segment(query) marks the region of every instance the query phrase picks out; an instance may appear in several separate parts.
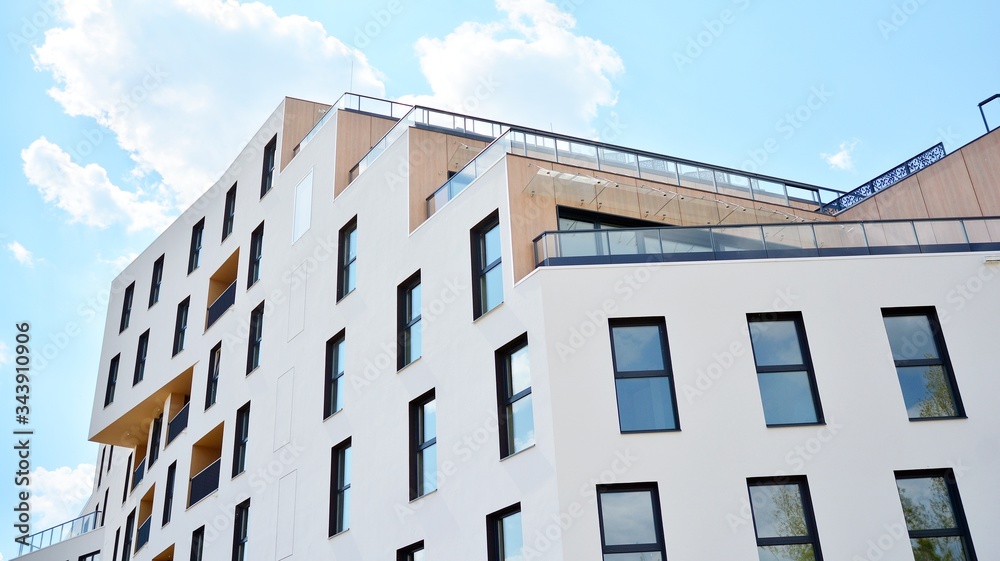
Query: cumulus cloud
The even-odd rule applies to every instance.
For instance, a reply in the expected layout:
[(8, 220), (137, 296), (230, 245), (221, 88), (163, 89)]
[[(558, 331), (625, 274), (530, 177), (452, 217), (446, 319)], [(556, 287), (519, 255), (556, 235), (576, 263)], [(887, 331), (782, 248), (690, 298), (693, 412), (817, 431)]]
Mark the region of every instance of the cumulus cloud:
[[(384, 96), (383, 80), (361, 53), (328, 34), (320, 23), (296, 15), (279, 17), (272, 8), (260, 3), (241, 3), (231, 0), (64, 0), (57, 27), (48, 30), (33, 56), (37, 68), (51, 74), (58, 84), (48, 92), (69, 115), (91, 117), (110, 132), (135, 163), (133, 175), (140, 179), (154, 171), (162, 180), (161, 194), (175, 210), (186, 207), (217, 179), (284, 95), (331, 102), (350, 84), (352, 64), (355, 91)], [(107, 224), (109, 217), (105, 216), (84, 223), (98, 225)], [(99, 177), (101, 172), (88, 166), (82, 168)]]
[(52, 527), (77, 517), (91, 495), (96, 468), (94, 464), (80, 464), (75, 468), (64, 466), (51, 471), (39, 466), (30, 474), (32, 495), (30, 500), (34, 519), (33, 526), (40, 529)]
[(618, 99), (612, 80), (625, 70), (622, 61), (613, 48), (596, 39), (574, 33), (575, 19), (552, 3), (542, 0), (497, 0), (496, 6), (505, 16), (504, 20), (487, 23), (465, 22), (443, 38), (420, 38), (415, 46), (421, 69), (433, 93), (429, 95), (405, 96), (401, 101), (491, 117), (504, 121), (592, 137), (605, 128), (595, 121), (601, 108), (612, 108)]
[(11, 252), (14, 258), (22, 265), (30, 268), (34, 266), (35, 261), (31, 251), (30, 251), (17, 241), (7, 244), (7, 249)]
[(856, 139), (849, 141), (845, 141), (839, 144), (839, 151), (833, 154), (821, 153), (820, 156), (833, 169), (837, 169), (845, 171), (854, 171), (853, 153), (860, 141)]

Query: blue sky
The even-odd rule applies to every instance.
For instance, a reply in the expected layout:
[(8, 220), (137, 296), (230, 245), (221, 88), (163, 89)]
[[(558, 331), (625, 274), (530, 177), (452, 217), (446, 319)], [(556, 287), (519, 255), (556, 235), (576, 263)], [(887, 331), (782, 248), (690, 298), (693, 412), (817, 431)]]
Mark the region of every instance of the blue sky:
[[(780, 3), (740, 0), (630, 2), (511, 0), (457, 3), (443, 0), (355, 2), (289, 0), (243, 4), (213, 0), (49, 0), (0, 4), (6, 44), (0, 59), (7, 87), (1, 153), (5, 202), (0, 208), (0, 365), (3, 395), (13, 404), (14, 322), (31, 321), (35, 364), (31, 399), (36, 479), (37, 529), (75, 516), (95, 460), (96, 446), (86, 440), (110, 282), (132, 256), (142, 251), (166, 224), (213, 182), (284, 95), (331, 102), (346, 90), (432, 105), (697, 160), (847, 190), (940, 141), (950, 152), (986, 132), (976, 104), (1000, 90), (1000, 4), (983, 0), (884, 0)], [(14, 500), (10, 478), (3, 478), (0, 502)], [(0, 551), (9, 560), (15, 551), (1, 531)], [(1000, 125), (1000, 104), (987, 108), (993, 126)], [(9, 509), (0, 519), (8, 533)], [(13, 407), (4, 422), (13, 428)]]

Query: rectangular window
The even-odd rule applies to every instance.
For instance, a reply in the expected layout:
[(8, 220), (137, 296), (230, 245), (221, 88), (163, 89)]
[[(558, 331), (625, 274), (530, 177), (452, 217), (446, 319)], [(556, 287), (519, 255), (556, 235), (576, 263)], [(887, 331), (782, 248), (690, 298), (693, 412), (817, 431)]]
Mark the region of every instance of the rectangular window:
[(672, 430), (679, 430), (679, 424), (665, 324), (662, 318), (610, 320), (612, 355), (621, 433)]
[(200, 266), (200, 254), (202, 247), (205, 221), (203, 217), (200, 221), (193, 226), (192, 231), (190, 245), (188, 269), (188, 275)]
[(522, 561), (523, 541), (520, 504), (516, 504), (491, 514), (487, 516), (488, 561)]
[(109, 406), (114, 400), (118, 374), (120, 358), (120, 354), (112, 358), (110, 364), (105, 397), (104, 407)]
[(147, 472), (157, 460), (160, 451), (160, 447), (162, 428), (163, 415), (162, 413), (154, 419), (151, 428), (151, 436), (149, 444), (147, 467)]
[(133, 378), (133, 385), (135, 385), (142, 381), (144, 377), (144, 371), (147, 357), (149, 337), (150, 331), (147, 329), (139, 338), (137, 349), (136, 360)]
[(172, 513), (172, 507), (175, 484), (176, 476), (176, 461), (168, 467), (165, 490), (163, 510), (162, 515), (161, 526), (164, 526), (170, 522)]
[(210, 351), (210, 359), (208, 369), (207, 383), (205, 405), (206, 410), (216, 403), (220, 375), (222, 343), (221, 341)]
[(152, 273), (148, 307), (150, 307), (159, 301), (160, 289), (163, 275), (164, 259), (165, 255), (161, 255), (154, 263)]
[(175, 331), (173, 343), (173, 355), (176, 355), (184, 349), (186, 332), (188, 321), (190, 296), (178, 304), (177, 309), (175, 325)]
[(248, 402), (237, 411), (234, 441), (234, 450), (232, 470), (232, 476), (235, 477), (245, 471), (249, 432), (250, 408), (250, 403)]
[(113, 553), (111, 561), (116, 561), (118, 557), (118, 551), (121, 529), (119, 526), (116, 530), (113, 549)]
[(252, 232), (250, 248), (247, 288), (251, 287), (260, 279), (264, 228), (264, 222), (260, 222), (262, 223)]
[(135, 282), (132, 282), (126, 289), (124, 293), (123, 306), (120, 321), (120, 333), (124, 331), (129, 326), (130, 318), (134, 295)]
[(344, 367), (345, 331), (341, 331), (339, 334), (329, 340), (326, 345), (325, 385), (324, 390), (324, 419), (343, 409), (344, 393)]
[(104, 497), (104, 501), (103, 503), (104, 507), (101, 513), (100, 526), (104, 528), (106, 515), (109, 508), (109, 499), (110, 485), (105, 491)]
[(122, 554), (121, 561), (126, 561), (131, 557), (132, 553), (133, 534), (134, 530), (136, 512), (134, 508), (127, 517), (125, 529)]
[(911, 420), (925, 419), (965, 417), (964, 410), (937, 315), (933, 308), (893, 308), (882, 310), (885, 327), (908, 415)]
[(434, 389), (410, 403), (410, 432), (411, 438), (410, 461), (410, 500), (418, 498), (437, 489), (436, 469), (437, 465), (436, 440), (436, 406)]
[(597, 492), (599, 497), (598, 510), (601, 530), (603, 559), (607, 561), (630, 559), (649, 561), (664, 561), (666, 557), (659, 500), (656, 483), (645, 484), (597, 485)]
[(248, 526), (249, 518), (250, 498), (235, 507), (235, 514), (232, 561), (245, 561), (248, 538)]
[(221, 240), (224, 242), (231, 234), (234, 227), (236, 203), (237, 185), (235, 182), (232, 187), (228, 190), (226, 194), (222, 232)]
[(351, 476), (351, 440), (349, 438), (332, 449), (331, 470), (331, 486), (329, 528), (329, 537), (350, 529), (350, 498)]
[(337, 291), (338, 301), (355, 289), (357, 269), (356, 265), (357, 249), (357, 216), (347, 223), (339, 232), (339, 266)]
[(759, 558), (761, 561), (784, 560), (807, 561), (822, 561), (822, 556), (806, 477), (782, 477), (777, 478), (760, 478), (748, 479), (748, 484)]
[(204, 537), (205, 529), (204, 525), (195, 530), (192, 535), (190, 554), (190, 561), (203, 561)]
[(105, 463), (105, 455), (108, 447), (101, 447), (101, 457), (100, 466), (97, 472), (97, 488), (100, 488), (102, 483), (102, 479)]
[(400, 369), (420, 358), (422, 351), (421, 314), (421, 290), (420, 271), (418, 271), (398, 287), (398, 335), (397, 368)]
[(100, 561), (100, 551), (96, 551), (85, 555), (78, 557), (78, 561)]
[(259, 366), (263, 328), (264, 302), (262, 302), (251, 312), (247, 362), (247, 374), (249, 374)]
[(471, 241), (473, 265), (474, 319), (488, 312), (503, 302), (503, 283), (501, 261), (501, 251), (499, 218), (498, 211), (494, 213), (474, 228), (471, 233)]
[(918, 560), (974, 561), (976, 557), (953, 471), (946, 469), (895, 472), (896, 482), (914, 556)]
[(801, 313), (783, 313), (749, 314), (748, 319), (749, 327), (766, 426), (814, 424), (823, 423), (823, 415)]
[(130, 454), (126, 465), (127, 468), (124, 474), (124, 485), (122, 499), (122, 504), (124, 504), (127, 498), (129, 488), (129, 484), (130, 476), (133, 472), (133, 454)]
[(423, 541), (421, 541), (404, 548), (397, 551), (397, 561), (424, 561), (424, 545)]
[(527, 335), (524, 334), (496, 352), (497, 369), (498, 411), (501, 459), (521, 451), (534, 444), (533, 413)]
[(264, 148), (262, 174), (260, 196), (262, 198), (269, 192), (272, 186), (274, 167), (275, 167), (277, 135), (275, 135)]

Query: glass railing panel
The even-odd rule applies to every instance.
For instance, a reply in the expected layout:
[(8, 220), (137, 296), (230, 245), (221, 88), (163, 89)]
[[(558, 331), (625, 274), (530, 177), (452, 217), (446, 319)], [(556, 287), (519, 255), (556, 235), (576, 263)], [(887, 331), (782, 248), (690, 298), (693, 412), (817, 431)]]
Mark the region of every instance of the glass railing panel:
[(718, 193), (746, 198), (752, 198), (750, 182), (749, 177), (722, 171), (715, 170), (715, 177), (716, 187)]
[(815, 255), (817, 247), (812, 225), (787, 224), (785, 225), (766, 225), (762, 227), (764, 239), (765, 248), (769, 256), (779, 257), (784, 256)]
[(673, 254), (713, 253), (712, 231), (707, 228), (666, 228), (660, 230), (660, 239), (663, 253), (668, 255)]
[(553, 138), (529, 133), (525, 135), (525, 155), (528, 157), (551, 161), (555, 161), (555, 139)]
[(601, 170), (628, 176), (635, 177), (639, 177), (638, 163), (638, 159), (635, 154), (603, 147), (600, 147), (598, 152), (600, 160), (600, 168)]
[(146, 462), (145, 457), (138, 465), (135, 469), (133, 475), (133, 479), (130, 487), (134, 490), (144, 477), (145, 472)]
[(763, 202), (778, 204), (788, 206), (788, 199), (785, 192), (784, 184), (757, 179), (750, 179), (751, 184), (753, 199)]
[(714, 178), (714, 174), (712, 170), (707, 169), (685, 164), (678, 164), (680, 180), (680, 185), (682, 186), (705, 191), (715, 192)]
[(604, 232), (599, 231), (577, 232), (560, 232), (558, 235), (558, 246), (554, 256), (563, 257), (581, 257), (607, 254)]
[(988, 247), (993, 245), (1000, 244), (1000, 219), (967, 219), (963, 221), (970, 243), (976, 246), (983, 246)]
[(475, 169), (475, 177), (480, 177), (507, 154), (510, 149), (510, 141), (508, 136), (504, 136), (499, 138), (490, 146), (476, 157), (473, 162)]
[(466, 166), (450, 179), (447, 183), (448, 200), (453, 198), (462, 191), (476, 178), (474, 166)]
[(560, 163), (597, 170), (598, 168), (596, 146), (589, 144), (582, 143), (557, 139), (556, 143), (557, 161)]
[(813, 225), (817, 241), (817, 246), (822, 254), (836, 255), (841, 254), (868, 254), (867, 246), (863, 229), (860, 224), (818, 223)]
[(662, 251), (660, 243), (659, 228), (652, 229), (630, 230), (608, 230), (607, 237), (610, 254), (615, 255), (659, 255)]
[[(917, 248), (918, 242), (912, 222), (906, 221), (904, 222), (880, 222), (859, 224), (863, 227), (867, 243), (870, 247), (881, 253), (889, 248)], [(849, 224), (853, 226), (860, 226), (857, 224)], [(842, 225), (847, 226), (848, 222)]]
[(226, 311), (234, 305), (236, 293), (236, 281), (234, 280), (228, 288), (208, 307), (207, 316), (207, 327), (211, 327), (222, 315)]
[(166, 444), (168, 444), (183, 432), (183, 431), (188, 425), (188, 420), (190, 409), (190, 402), (183, 406), (181, 410), (168, 422), (168, 432)]
[(716, 251), (723, 254), (733, 252), (755, 252), (763, 255), (765, 248), (763, 234), (761, 229), (758, 225), (757, 227), (727, 227), (713, 228), (713, 240)]
[(816, 191), (787, 185), (786, 188), (789, 201), (793, 201), (805, 203), (812, 205), (819, 205), (819, 197)]
[(190, 485), (189, 506), (194, 504), (203, 499), (213, 492), (218, 489), (221, 466), (221, 457), (190, 479)]
[(392, 111), (392, 102), (374, 98), (360, 97), (358, 107), (359, 111), (381, 115), (391, 115)]
[(135, 551), (139, 550), (148, 543), (150, 535), (152, 517), (150, 515), (139, 527), (137, 533), (135, 545)]
[(918, 243), (926, 249), (931, 249), (935, 251), (948, 250), (963, 251), (968, 249), (969, 240), (966, 234), (965, 229), (961, 221), (948, 220), (918, 221), (913, 223)]
[(678, 184), (678, 178), (676, 164), (669, 160), (640, 155), (638, 157), (639, 176), (654, 181), (674, 184)]
[(510, 153), (518, 155), (525, 156), (525, 133), (518, 131), (511, 131), (508, 135), (510, 139)]

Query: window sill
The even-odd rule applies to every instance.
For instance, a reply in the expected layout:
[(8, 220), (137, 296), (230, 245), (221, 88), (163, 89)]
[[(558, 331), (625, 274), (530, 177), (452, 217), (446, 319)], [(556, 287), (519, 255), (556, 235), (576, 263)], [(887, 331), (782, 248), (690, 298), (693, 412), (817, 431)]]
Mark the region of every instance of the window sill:
[(338, 537), (343, 535), (349, 532), (351, 528), (346, 528), (348, 529), (343, 530), (332, 535), (328, 536), (328, 540), (331, 540)]
[(260, 365), (259, 364), (245, 374), (245, 377), (248, 377), (255, 372), (260, 369)]
[(499, 309), (503, 307), (505, 301), (502, 301), (493, 308), (477, 317), (473, 319), (473, 324), (477, 323), (477, 322), (486, 317), (491, 315)]
[(338, 297), (335, 304), (338, 304), (355, 292), (356, 288), (355, 286), (355, 288), (348, 292)]
[(341, 409), (334, 412), (324, 417), (323, 421), (324, 423), (330, 419), (331, 419), (336, 416), (344, 410), (342, 407)]
[(434, 494), (438, 492), (438, 489), (433, 489), (435, 490), (430, 491), (410, 500), (409, 503), (412, 504), (424, 498)]
[(620, 430), (620, 434), (624, 435), (635, 434), (665, 433), (681, 432), (681, 427), (676, 428), (654, 429), (624, 430)]
[(798, 423), (776, 424), (765, 424), (766, 428), (773, 428), (796, 427), (806, 427), (825, 426), (827, 422), (823, 421), (817, 421), (819, 422)]
[(532, 444), (519, 451), (515, 452), (504, 457), (500, 459), (500, 463), (520, 455), (526, 452), (535, 448), (536, 443), (532, 443)]
[(940, 421), (959, 420), (968, 419), (968, 416), (963, 414), (963, 415), (948, 416), (938, 417), (925, 417), (909, 418), (908, 420), (912, 422)]
[(410, 362), (397, 369), (397, 374), (398, 374), (409, 368), (420, 361), (422, 357), (422, 356), (418, 357)]

